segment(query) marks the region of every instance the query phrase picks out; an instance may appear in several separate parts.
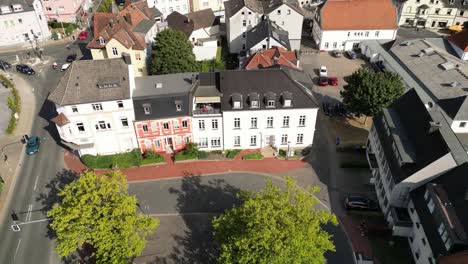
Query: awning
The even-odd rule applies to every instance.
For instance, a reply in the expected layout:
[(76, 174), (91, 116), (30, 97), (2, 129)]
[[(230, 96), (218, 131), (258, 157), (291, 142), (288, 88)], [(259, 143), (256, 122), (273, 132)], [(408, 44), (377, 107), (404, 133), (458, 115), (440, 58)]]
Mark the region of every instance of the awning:
[(219, 103), (221, 102), (221, 98), (219, 97), (196, 97), (195, 99), (195, 103)]
[(453, 25), (449, 27), (449, 30), (456, 32), (459, 32), (463, 30), (463, 26), (461, 25)]

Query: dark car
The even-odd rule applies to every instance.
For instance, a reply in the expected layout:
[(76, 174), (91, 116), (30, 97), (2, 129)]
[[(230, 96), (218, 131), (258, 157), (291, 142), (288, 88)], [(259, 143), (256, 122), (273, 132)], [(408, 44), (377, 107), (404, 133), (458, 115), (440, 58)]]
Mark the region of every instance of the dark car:
[(40, 141), (39, 137), (35, 136), (30, 136), (26, 143), (26, 150), (25, 148), (26, 154), (31, 155), (37, 153), (39, 150), (40, 145)]
[(321, 76), (320, 78), (319, 76), (319, 80), (318, 82), (320, 86), (327, 86), (328, 84), (328, 78), (325, 76)]
[(20, 64), (16, 65), (16, 71), (19, 72), (20, 72), (24, 74), (30, 75), (34, 75), (35, 73), (35, 71), (29, 66), (25, 64)]
[(11, 68), (12, 66), (11, 64), (5, 61), (1, 60), (0, 61), (0, 69), (5, 70)]
[(349, 58), (352, 59), (356, 59), (357, 57), (356, 51), (355, 53), (353, 50), (349, 50), (346, 52)]
[(332, 86), (336, 86), (338, 85), (338, 81), (337, 77), (329, 77), (328, 80), (328, 84)]
[(342, 51), (340, 50), (333, 50), (332, 53), (333, 56), (337, 58), (343, 57), (342, 56)]
[(76, 60), (77, 56), (77, 54), (70, 54), (72, 55), (68, 55), (66, 59), (66, 62), (72, 62)]
[(378, 210), (378, 206), (377, 202), (366, 197), (357, 195), (356, 195), (345, 197), (344, 204), (345, 209), (350, 210)]

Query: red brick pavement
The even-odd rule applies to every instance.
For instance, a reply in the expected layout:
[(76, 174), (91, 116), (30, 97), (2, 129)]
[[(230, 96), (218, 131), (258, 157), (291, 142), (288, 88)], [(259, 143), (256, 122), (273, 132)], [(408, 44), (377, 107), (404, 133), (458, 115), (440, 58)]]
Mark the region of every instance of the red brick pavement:
[[(307, 165), (301, 160), (280, 160), (273, 158), (265, 158), (262, 160), (242, 160), (242, 156), (256, 151), (244, 151), (233, 160), (217, 161), (199, 161), (176, 163), (173, 162), (170, 155), (165, 155), (167, 164), (146, 166), (134, 168), (120, 169), (126, 175), (129, 182), (136, 181), (159, 179), (184, 176), (231, 172), (232, 171), (245, 171), (274, 174), (287, 172)], [(81, 163), (78, 157), (69, 152), (65, 152), (64, 160), (67, 168), (79, 173), (87, 169), (85, 165)], [(102, 172), (106, 170), (96, 170)]]

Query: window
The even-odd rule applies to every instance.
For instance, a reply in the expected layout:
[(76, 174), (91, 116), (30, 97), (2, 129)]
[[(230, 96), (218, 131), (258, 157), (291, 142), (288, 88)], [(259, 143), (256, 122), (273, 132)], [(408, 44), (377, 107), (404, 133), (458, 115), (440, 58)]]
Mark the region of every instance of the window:
[(78, 113), (78, 109), (77, 106), (72, 106), (71, 108), (73, 113)]
[(416, 223), (416, 228), (419, 229), (420, 227), (420, 225), (417, 221)]
[(289, 127), (289, 121), (290, 117), (288, 116), (284, 116), (283, 119), (283, 127)]
[(96, 130), (103, 130), (110, 129), (110, 125), (111, 124), (107, 123), (107, 127), (105, 121), (98, 121), (98, 124), (95, 125)]
[(273, 117), (267, 117), (267, 128), (273, 128)]
[(216, 119), (212, 119), (212, 128), (213, 130), (217, 130), (218, 128), (218, 120)]
[[(461, 13), (458, 15), (463, 16), (464, 15), (464, 11), (463, 10), (459, 12)], [(464, 3), (465, 3), (465, 2), (464, 1)]]
[(116, 47), (112, 47), (112, 51), (113, 55), (117, 56), (118, 55), (118, 51)]
[(123, 101), (117, 101), (118, 108), (124, 108), (124, 106)]
[(92, 104), (92, 107), (94, 111), (101, 111), (103, 110), (102, 105), (103, 104), (98, 103), (96, 104)]
[(275, 101), (273, 100), (269, 100), (267, 103), (267, 107), (275, 107)]
[(21, 24), (22, 23), (22, 19), (18, 19), (18, 22)]
[(426, 245), (426, 241), (423, 237), (422, 239), (422, 242), (424, 246)]
[(282, 145), (286, 145), (288, 142), (288, 138), (287, 134), (283, 134), (281, 137), (281, 143)]
[(365, 37), (368, 37), (369, 36), (369, 32), (367, 30), (365, 33)]
[(242, 44), (242, 50), (245, 50), (246, 48), (246, 44)]
[(101, 37), (100, 36), (98, 40), (100, 45), (105, 45), (106, 41)]
[(150, 106), (148, 105), (143, 105), (143, 107), (145, 115), (149, 115), (151, 111), (150, 110)]
[(181, 111), (182, 109), (182, 108), (181, 104), (176, 104), (176, 111)]
[(240, 118), (234, 118), (234, 128), (236, 129), (240, 129)]
[(143, 132), (146, 133), (148, 132), (148, 125), (147, 124), (143, 124), (142, 127)]
[(289, 8), (287, 11), (287, 15), (291, 15), (291, 10)]
[(198, 121), (199, 125), (199, 130), (205, 130), (205, 121), (204, 120), (200, 120)]
[(305, 125), (306, 120), (306, 116), (305, 115), (301, 115), (299, 118), (299, 125), (300, 127), (304, 127)]
[(246, 33), (244, 33), (246, 32), (242, 33), (242, 38), (246, 38)]
[(221, 146), (221, 142), (220, 137), (214, 137), (216, 138), (212, 138), (211, 141), (211, 146), (214, 147), (219, 147)]
[(440, 8), (436, 8), (438, 9), (435, 9), (435, 14), (439, 14), (440, 12)]
[(375, 33), (375, 37), (379, 37), (379, 31), (376, 31)]
[(242, 24), (245, 28), (246, 24), (246, 20), (243, 20), (242, 23)]
[(407, 13), (411, 13), (411, 7), (407, 7), (406, 11)]
[(428, 208), (431, 213), (433, 213), (435, 205), (432, 199), (433, 198), (430, 198), (427, 204)]
[(303, 144), (303, 139), (304, 135), (302, 134), (298, 134), (297, 137), (296, 143), (299, 144)]
[(121, 121), (122, 127), (127, 128), (129, 127), (128, 120), (127, 118), (121, 118)]
[(240, 107), (241, 109), (241, 102), (239, 101), (234, 101), (233, 108), (239, 109)]
[(199, 138), (199, 147), (202, 148), (207, 148), (208, 146), (208, 138)]
[(329, 43), (327, 42), (325, 42), (324, 47), (327, 48), (329, 47)]
[(234, 136), (234, 146), (240, 146), (240, 136)]
[(77, 128), (79, 132), (85, 132), (85, 128), (83, 123), (81, 122), (77, 122), (79, 123), (76, 123)]
[(255, 101), (251, 101), (251, 108), (258, 108), (259, 106), (259, 101), (253, 100)]
[(454, 4), (455, 0), (450, 0), (449, 2), (450, 4)]
[(185, 144), (189, 144), (190, 142), (190, 137), (184, 137), (184, 140)]
[(157, 132), (157, 122), (151, 122), (151, 128), (152, 132)]
[(460, 122), (460, 123), (459, 127), (463, 128), (466, 127), (467, 122)]
[(183, 128), (187, 128), (188, 127), (188, 123), (187, 120), (183, 120), (182, 122), (182, 126)]
[(257, 129), (257, 117), (252, 117), (251, 120), (251, 128), (255, 129), (256, 127)]
[(452, 9), (448, 9), (447, 11), (447, 15), (451, 15), (452, 11)]
[(291, 107), (291, 100), (287, 99), (285, 100), (284, 101), (284, 107)]
[(179, 120), (175, 119), (174, 121), (173, 119), (173, 124), (174, 128), (179, 128), (180, 127), (179, 124)]
[(135, 59), (137, 60), (141, 60), (141, 56), (140, 53), (135, 53)]
[(281, 15), (281, 10), (277, 10), (277, 14), (280, 15)]
[(347, 36), (349, 37), (351, 33), (352, 32), (348, 32)]
[(159, 148), (160, 146), (160, 141), (159, 140), (155, 140), (154, 143), (156, 148)]
[(169, 12), (172, 13), (173, 11), (173, 7), (169, 7)]
[(337, 42), (333, 42), (333, 48), (337, 48)]
[(169, 130), (169, 122), (163, 122), (163, 126), (164, 130)]
[(250, 141), (250, 146), (256, 146), (257, 144), (257, 137), (258, 136), (255, 135), (251, 136)]

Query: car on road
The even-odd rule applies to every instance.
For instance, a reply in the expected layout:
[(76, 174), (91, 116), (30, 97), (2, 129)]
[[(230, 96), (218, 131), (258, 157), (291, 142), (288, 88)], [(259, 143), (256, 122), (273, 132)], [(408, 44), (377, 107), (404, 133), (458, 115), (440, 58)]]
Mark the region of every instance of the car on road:
[(34, 75), (35, 73), (35, 71), (29, 66), (25, 64), (20, 64), (16, 65), (16, 71), (19, 72), (20, 72), (24, 74), (30, 75)]
[(328, 78), (325, 76), (320, 76), (318, 82), (319, 85), (322, 86), (327, 86), (328, 84)]
[(324, 76), (326, 77), (328, 75), (327, 68), (326, 66), (321, 66), (319, 70), (319, 76)]
[(333, 50), (332, 53), (333, 56), (337, 58), (343, 57), (342, 56), (342, 51), (340, 50)]
[(328, 80), (328, 84), (332, 86), (336, 86), (338, 85), (338, 81), (337, 77), (329, 77)]
[(40, 138), (36, 136), (30, 136), (26, 143), (26, 147), (25, 152), (26, 150), (26, 154), (31, 155), (36, 153), (39, 152), (40, 142)]
[(355, 53), (353, 50), (349, 50), (346, 52), (349, 58), (352, 59), (356, 59), (357, 57), (356, 51)]
[(72, 62), (76, 60), (77, 56), (77, 54), (71, 54), (67, 56), (66, 61), (67, 62)]
[(0, 69), (5, 70), (11, 68), (12, 66), (11, 64), (5, 61), (1, 60), (0, 61)]
[(345, 209), (350, 210), (369, 210), (373, 211), (374, 210), (378, 210), (378, 205), (376, 201), (363, 196), (357, 195), (353, 195), (346, 197), (344, 200), (344, 205)]
[(62, 71), (66, 71), (69, 67), (71, 64), (70, 63), (66, 63), (62, 65), (61, 70)]
[(88, 38), (89, 34), (89, 32), (87, 31), (83, 31), (79, 33), (78, 38), (80, 40), (86, 40)]

